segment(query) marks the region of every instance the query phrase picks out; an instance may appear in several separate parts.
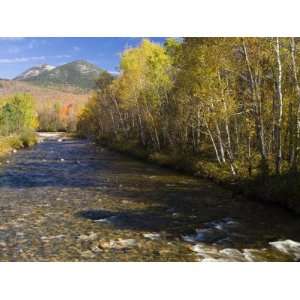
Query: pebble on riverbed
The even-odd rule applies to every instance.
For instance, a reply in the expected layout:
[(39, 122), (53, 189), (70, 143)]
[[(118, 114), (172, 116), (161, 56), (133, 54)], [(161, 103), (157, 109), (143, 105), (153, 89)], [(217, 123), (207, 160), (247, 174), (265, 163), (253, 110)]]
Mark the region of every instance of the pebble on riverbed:
[(161, 237), (159, 233), (146, 233), (142, 235), (144, 236), (144, 237), (151, 240), (157, 240), (161, 238), (159, 237)]
[(62, 239), (66, 236), (62, 234), (58, 235), (50, 236), (43, 236), (42, 235), (41, 240), (47, 242), (51, 240), (58, 239)]
[(85, 235), (83, 234), (78, 237), (79, 240), (86, 241), (90, 241), (95, 240), (98, 236), (96, 233), (92, 232), (88, 235)]
[(100, 241), (98, 247), (101, 249), (112, 249), (121, 250), (134, 247), (137, 246), (137, 241), (134, 239), (122, 239), (120, 238), (116, 240), (104, 241)]
[(81, 255), (82, 257), (87, 258), (94, 258), (95, 256), (95, 255), (92, 251), (88, 250), (84, 251), (81, 253)]

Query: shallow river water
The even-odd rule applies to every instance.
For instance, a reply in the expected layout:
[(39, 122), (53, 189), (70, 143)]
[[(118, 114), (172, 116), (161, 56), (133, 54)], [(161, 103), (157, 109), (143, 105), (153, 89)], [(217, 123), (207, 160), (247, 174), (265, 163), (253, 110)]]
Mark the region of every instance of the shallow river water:
[(0, 261), (299, 261), (300, 254), (300, 218), (280, 208), (232, 197), (231, 193), (205, 180), (201, 180), (140, 162), (99, 147), (88, 141), (75, 139), (62, 140), (52, 135), (31, 149), (19, 151), (11, 155), (2, 162), (0, 168)]

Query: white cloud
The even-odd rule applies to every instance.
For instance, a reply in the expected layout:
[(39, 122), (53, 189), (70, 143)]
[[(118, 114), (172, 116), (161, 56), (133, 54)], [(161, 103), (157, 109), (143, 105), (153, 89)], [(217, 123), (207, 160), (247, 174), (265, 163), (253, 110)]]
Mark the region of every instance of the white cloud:
[(76, 46), (74, 46), (73, 49), (73, 51), (77, 52), (81, 50), (80, 47)]
[(113, 75), (118, 75), (121, 73), (118, 71), (112, 71), (108, 70), (107, 72)]
[(58, 58), (69, 58), (72, 56), (67, 54), (63, 54), (61, 55), (56, 55), (51, 57)]
[(1, 40), (4, 41), (19, 41), (25, 39), (24, 37), (0, 37), (0, 42)]
[(36, 39), (30, 39), (28, 43), (26, 44), (24, 48), (31, 49), (39, 47), (41, 45), (46, 45), (48, 43), (47, 40), (38, 38)]
[(17, 63), (32, 61), (37, 60), (44, 60), (47, 58), (44, 56), (34, 56), (32, 57), (24, 57), (8, 58), (4, 58), (0, 59), (0, 63), (4, 64)]
[(6, 58), (0, 58), (0, 64), (4, 64), (19, 63), (32, 61), (39, 60), (45, 60), (51, 58), (70, 58), (71, 56), (72, 55), (64, 54), (60, 54), (62, 55), (47, 56), (49, 57), (44, 56), (40, 56), (24, 57)]
[(36, 48), (40, 45), (44, 45), (46, 41), (47, 40), (39, 39), (27, 39), (26, 41), (26, 38), (14, 38), (10, 37), (6, 38), (0, 37), (0, 42), (3, 41), (18, 41), (25, 40), (25, 43), (19, 44), (12, 43), (8, 44), (10, 45), (7, 51), (12, 54), (16, 54), (28, 49), (30, 50)]

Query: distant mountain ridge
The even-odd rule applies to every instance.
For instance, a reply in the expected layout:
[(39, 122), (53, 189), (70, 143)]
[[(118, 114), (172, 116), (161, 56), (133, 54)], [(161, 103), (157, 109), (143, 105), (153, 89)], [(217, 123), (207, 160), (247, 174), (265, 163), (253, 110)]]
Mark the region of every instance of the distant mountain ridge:
[(25, 81), (39, 85), (46, 86), (71, 86), (89, 90), (95, 86), (95, 81), (97, 78), (104, 70), (95, 65), (88, 62), (84, 60), (78, 60), (62, 65), (56, 67), (48, 65), (42, 65), (31, 68), (27, 70), (15, 78), (13, 80), (21, 81)]
[(43, 65), (36, 66), (29, 69), (25, 71), (13, 79), (16, 80), (29, 80), (33, 78), (38, 76), (43, 73), (51, 70), (55, 68), (55, 66), (48, 65), (46, 64), (41, 64)]

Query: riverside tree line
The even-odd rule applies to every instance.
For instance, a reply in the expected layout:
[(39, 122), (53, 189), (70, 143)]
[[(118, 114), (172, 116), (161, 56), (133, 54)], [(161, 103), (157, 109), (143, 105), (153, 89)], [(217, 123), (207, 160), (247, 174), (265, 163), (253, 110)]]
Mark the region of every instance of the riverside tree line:
[(212, 164), (234, 177), (250, 177), (260, 175), (280, 174), (284, 172), (297, 172), (299, 167), (300, 129), (300, 96), (299, 69), (300, 59), (298, 38), (186, 38), (182, 39), (169, 39), (162, 45), (153, 43), (146, 39), (137, 47), (125, 50), (121, 57), (120, 74), (116, 79), (107, 74), (98, 79), (98, 87), (81, 116), (78, 128), (80, 132), (106, 142), (134, 149), (142, 149), (152, 156), (163, 154), (185, 160), (189, 158)]
[(20, 93), (12, 96), (5, 97), (0, 99), (0, 157), (15, 149), (30, 146), (37, 142), (35, 131), (37, 130), (52, 131), (74, 131), (76, 126), (76, 120), (80, 104), (76, 104), (60, 101), (49, 101), (45, 102), (37, 101), (29, 94), (24, 94)]
[(83, 104), (64, 101), (57, 101), (53, 100), (49, 101), (38, 101), (29, 94), (24, 94), (21, 93), (0, 99), (0, 136), (8, 136), (25, 130), (54, 131), (61, 131), (74, 132), (76, 128), (77, 117)]

